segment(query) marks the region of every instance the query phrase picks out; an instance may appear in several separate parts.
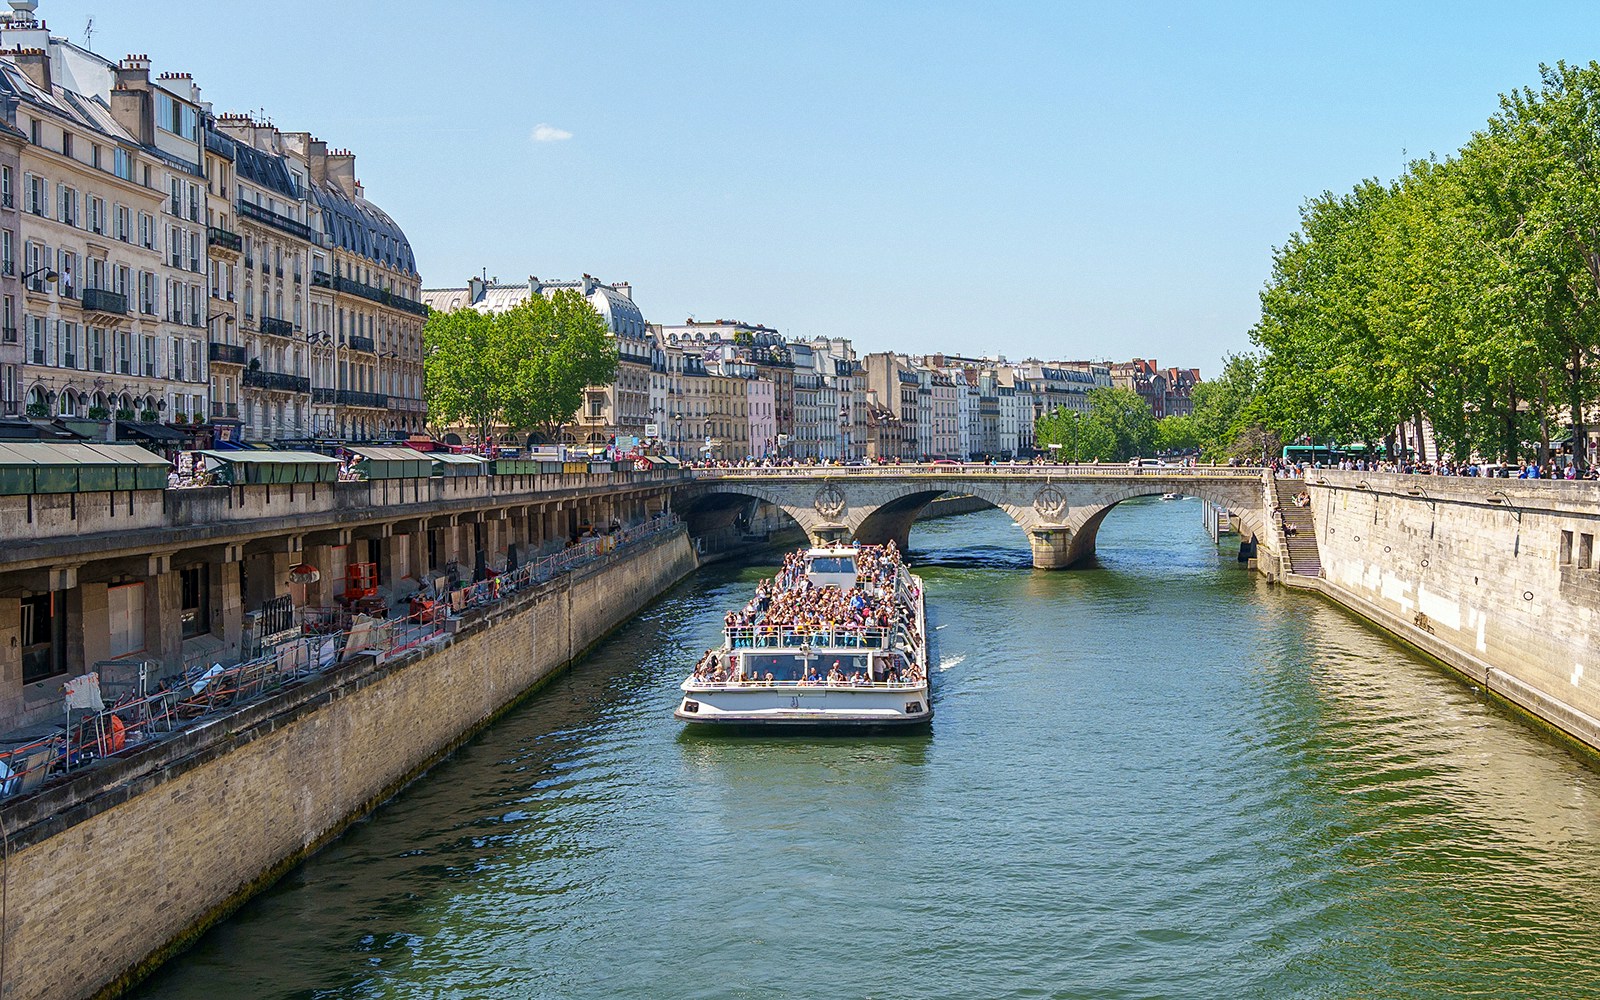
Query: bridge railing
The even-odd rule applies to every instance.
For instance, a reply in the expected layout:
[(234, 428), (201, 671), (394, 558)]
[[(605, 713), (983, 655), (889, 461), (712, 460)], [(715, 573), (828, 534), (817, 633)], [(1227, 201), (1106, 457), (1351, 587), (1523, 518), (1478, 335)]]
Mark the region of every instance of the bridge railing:
[(1262, 468), (1218, 465), (1184, 466), (1136, 466), (1124, 464), (1078, 464), (1022, 463), (993, 465), (974, 463), (909, 463), (893, 465), (849, 466), (825, 466), (698, 468), (690, 470), (696, 480), (768, 478), (816, 479), (821, 478), (896, 478), (908, 476), (932, 476), (1005, 478), (1051, 476), (1109, 478), (1225, 478), (1231, 480), (1249, 480), (1262, 476)]

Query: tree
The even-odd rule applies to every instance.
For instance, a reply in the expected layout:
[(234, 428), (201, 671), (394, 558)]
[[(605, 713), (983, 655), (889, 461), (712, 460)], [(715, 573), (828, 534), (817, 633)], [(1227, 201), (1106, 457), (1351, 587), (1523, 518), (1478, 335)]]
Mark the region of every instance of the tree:
[(586, 386), (609, 385), (615, 378), (619, 358), (605, 319), (576, 291), (564, 288), (549, 299), (537, 295), (502, 316), (514, 343), (525, 345), (512, 364), (511, 381), (514, 388), (506, 407), (506, 424), (521, 429), (538, 428), (548, 435), (570, 420), (582, 405)]
[(1060, 409), (1041, 418), (1036, 425), (1036, 441), (1045, 449), (1054, 444), (1062, 446), (1054, 452), (1066, 461), (1124, 461), (1150, 450), (1154, 442), (1154, 417), (1142, 398), (1128, 389), (1101, 387), (1087, 393), (1088, 413)]
[(484, 440), (496, 426), (550, 431), (571, 419), (581, 406), (586, 386), (611, 384), (619, 360), (605, 320), (576, 290), (562, 289), (549, 299), (539, 294), (500, 314), (486, 314), (470, 308), (431, 313), (424, 328), (426, 391), (430, 414), (443, 424), (467, 424)]
[(1192, 421), (1203, 459), (1213, 462), (1235, 459), (1257, 462), (1268, 456), (1268, 441), (1258, 389), (1260, 378), (1260, 360), (1254, 354), (1236, 354), (1225, 357), (1222, 371), (1217, 378), (1199, 383), (1192, 391), (1193, 410)]
[(1173, 415), (1156, 421), (1154, 427), (1154, 447), (1157, 453), (1186, 453), (1199, 447), (1200, 443), (1198, 427), (1193, 417), (1184, 415)]
[(1460, 169), (1478, 235), (1488, 244), (1486, 298), (1491, 314), (1521, 345), (1534, 370), (1508, 371), (1511, 384), (1521, 381), (1523, 399), (1534, 398), (1547, 418), (1556, 409), (1564, 410), (1572, 429), (1575, 461), (1581, 469), (1588, 465), (1586, 407), (1600, 395), (1600, 132), (1600, 62), (1575, 67), (1559, 61), (1554, 67), (1540, 66), (1541, 88), (1526, 88), (1500, 98), (1500, 112), (1461, 150)]
[(1115, 461), (1116, 443), (1114, 436), (1102, 425), (1091, 422), (1087, 414), (1067, 409), (1058, 409), (1038, 419), (1036, 426), (1036, 441), (1039, 447), (1064, 462)]
[[(1303, 206), (1300, 229), (1276, 250), (1253, 339), (1261, 349), (1255, 392), (1264, 429), (1333, 444), (1385, 441), (1394, 455), (1394, 430), (1399, 423), (1430, 421), (1442, 452), (1514, 458), (1525, 440), (1538, 439), (1547, 458), (1553, 423), (1565, 419), (1571, 425), (1575, 464), (1587, 466), (1588, 413), (1600, 389), (1600, 63), (1541, 67), (1541, 84), (1501, 97), (1499, 112), (1452, 158), (1416, 161), (1392, 184), (1366, 180), (1344, 195), (1325, 193)], [(1224, 448), (1214, 422), (1206, 428), (1206, 449)], [(1419, 440), (1407, 444), (1427, 459)]]
[(424, 357), (425, 395), (431, 419), (443, 425), (465, 425), (474, 429), (482, 440), (496, 423), (500, 423), (505, 404), (505, 346), (495, 338), (495, 317), (469, 308), (463, 308), (450, 312), (431, 311), (424, 325)]

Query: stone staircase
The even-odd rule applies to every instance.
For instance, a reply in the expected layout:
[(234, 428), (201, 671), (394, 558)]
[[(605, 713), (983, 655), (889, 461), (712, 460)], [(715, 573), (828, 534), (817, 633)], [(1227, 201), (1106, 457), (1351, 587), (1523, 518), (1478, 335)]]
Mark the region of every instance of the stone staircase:
[(1282, 512), (1284, 525), (1292, 529), (1292, 533), (1286, 531), (1283, 540), (1289, 563), (1289, 572), (1299, 576), (1317, 577), (1321, 575), (1320, 557), (1311, 507), (1297, 507), (1292, 500), (1306, 487), (1302, 479), (1274, 479), (1273, 486), (1276, 502)]

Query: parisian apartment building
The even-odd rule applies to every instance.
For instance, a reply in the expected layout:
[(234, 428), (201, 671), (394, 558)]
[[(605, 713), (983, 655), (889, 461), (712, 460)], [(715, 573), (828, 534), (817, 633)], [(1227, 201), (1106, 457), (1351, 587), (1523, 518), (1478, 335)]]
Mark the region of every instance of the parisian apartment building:
[(218, 114), (186, 72), (153, 73), (148, 55), (109, 59), (57, 35), (25, 3), (0, 19), (0, 405), (0, 415), (63, 420), (81, 432), (201, 447), (223, 442), (402, 438), (423, 429), (422, 328), (426, 315), (412, 249), (396, 222), (364, 196), (353, 153), (247, 115)]

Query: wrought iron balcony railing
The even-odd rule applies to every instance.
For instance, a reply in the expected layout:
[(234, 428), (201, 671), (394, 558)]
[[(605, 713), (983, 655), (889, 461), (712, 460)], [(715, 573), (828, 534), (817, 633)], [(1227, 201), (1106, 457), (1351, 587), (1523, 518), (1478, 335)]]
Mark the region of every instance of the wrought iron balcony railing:
[(238, 345), (210, 341), (208, 355), (210, 362), (231, 364), (243, 366), (247, 363), (247, 354), (245, 348)]
[(307, 377), (267, 371), (247, 369), (243, 374), (242, 381), (245, 386), (250, 387), (299, 393), (310, 393), (310, 381)]

